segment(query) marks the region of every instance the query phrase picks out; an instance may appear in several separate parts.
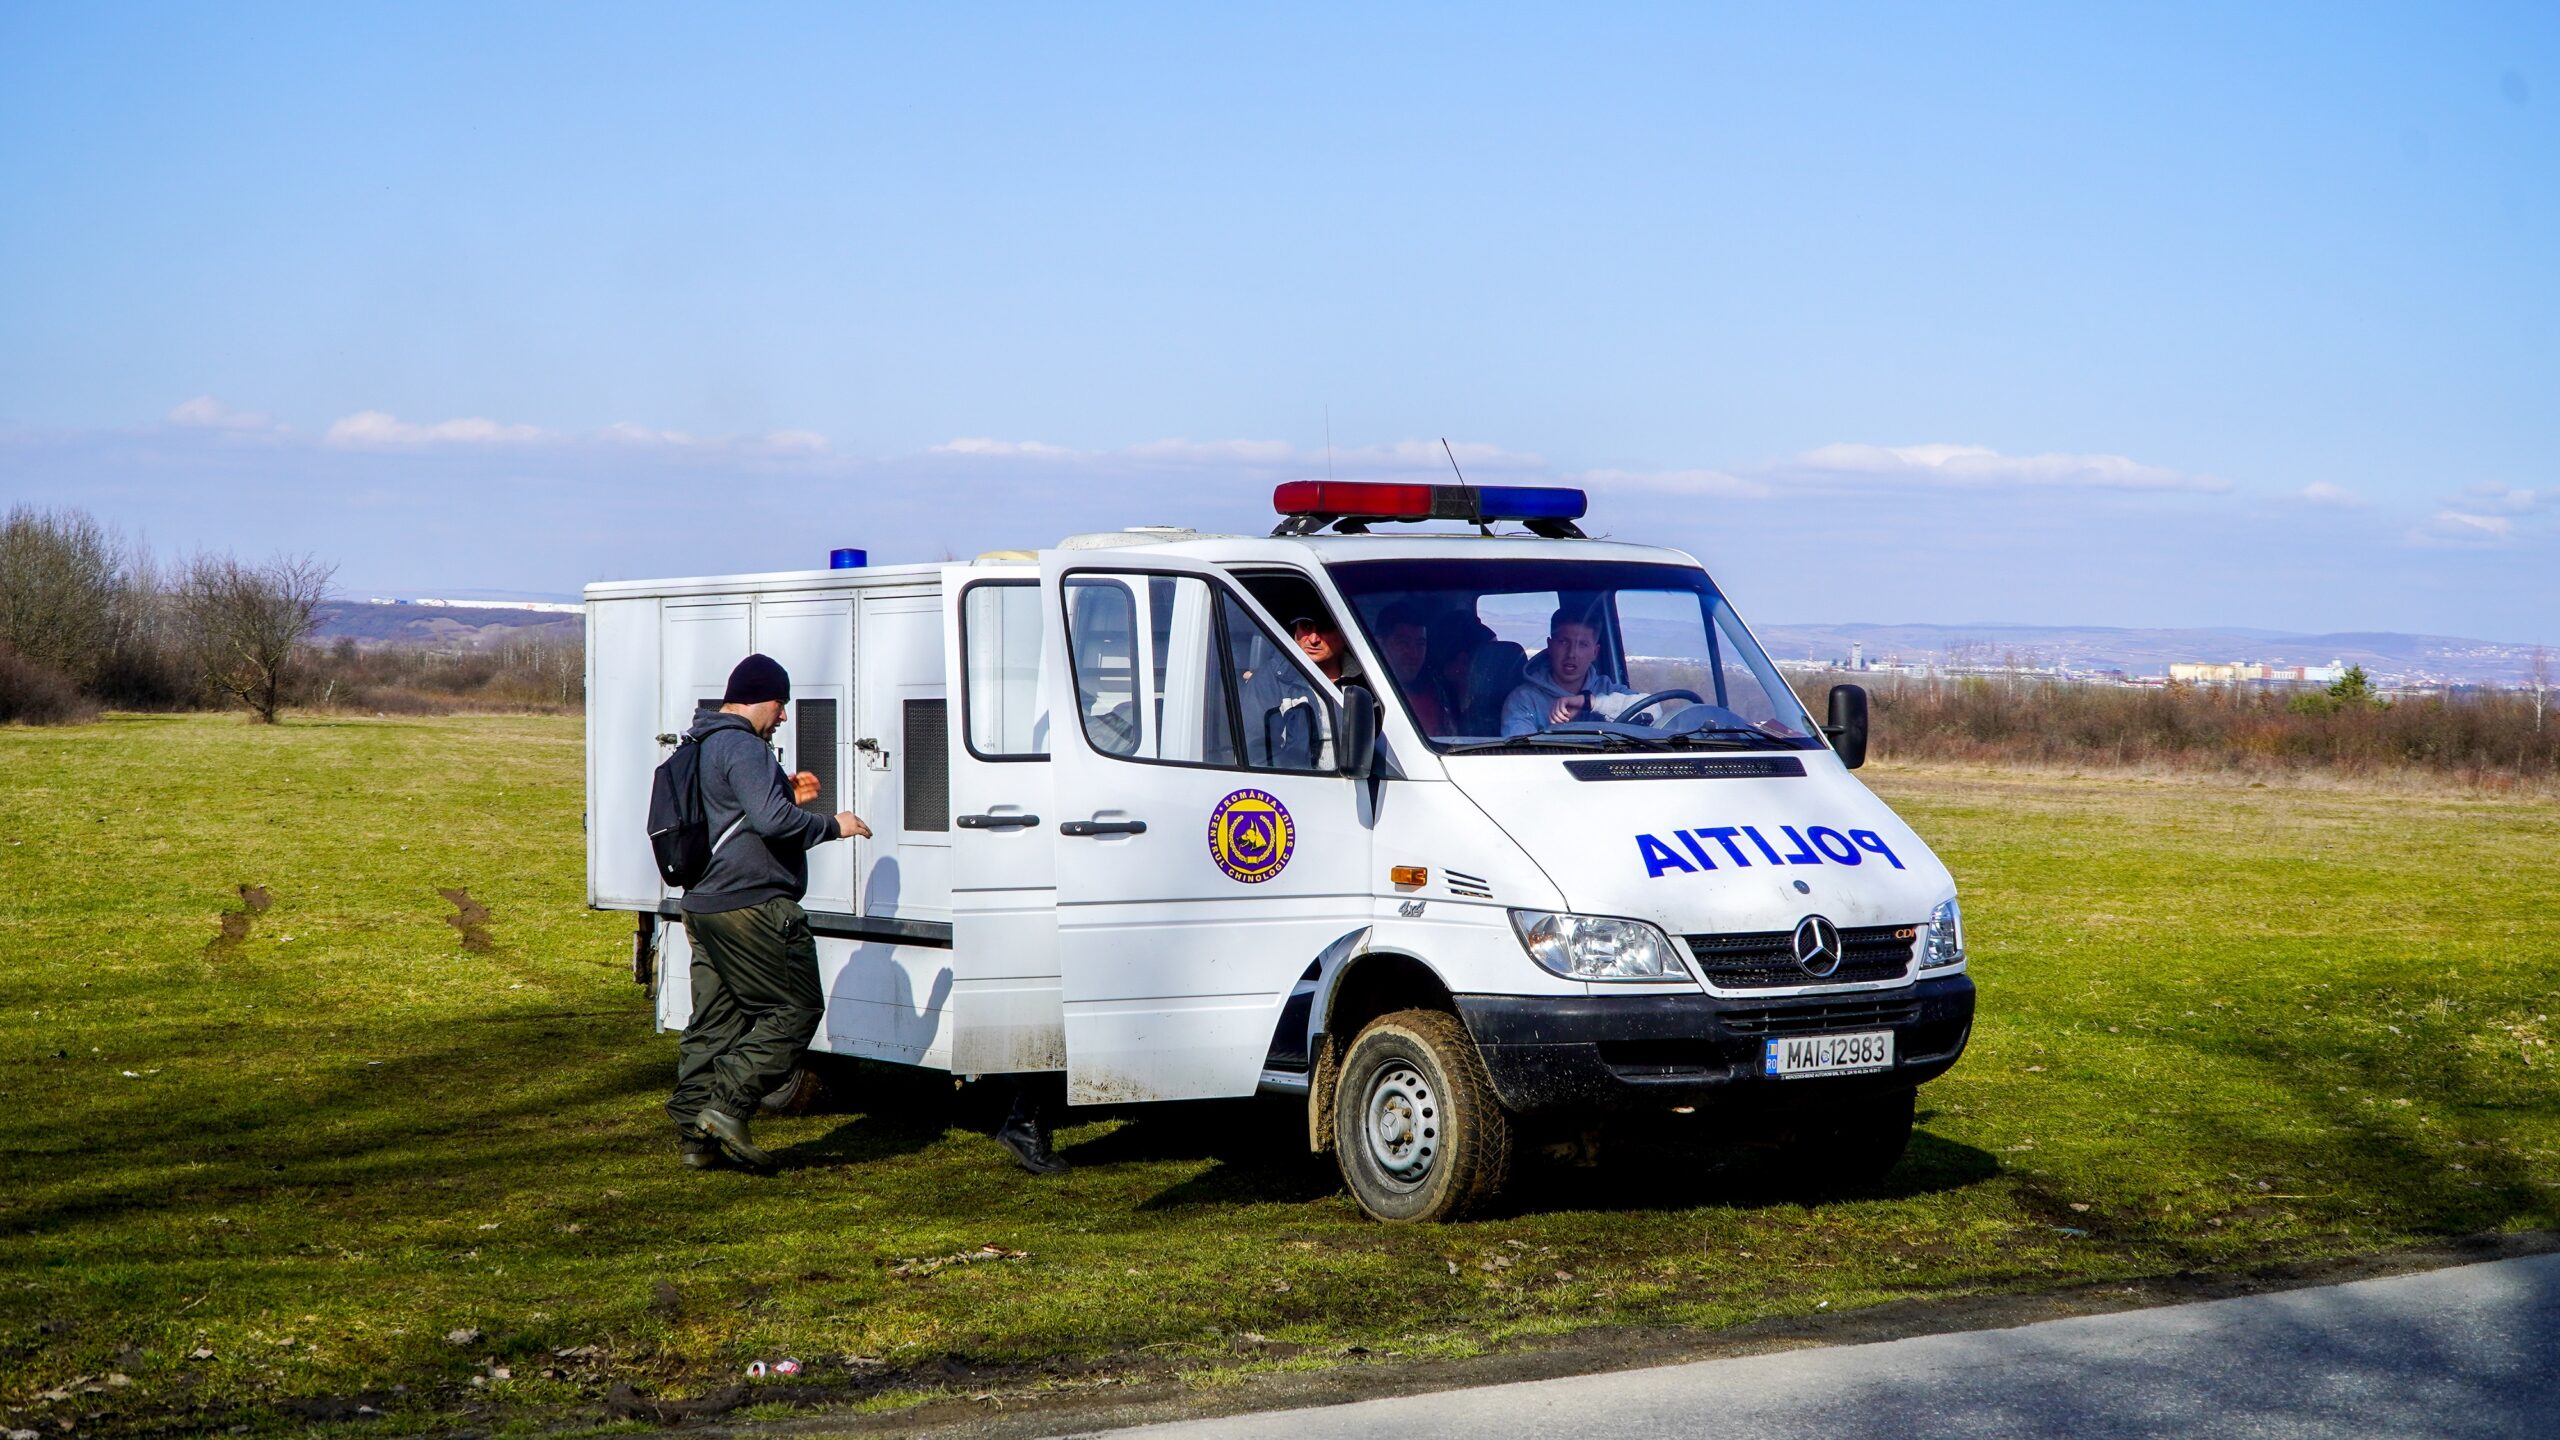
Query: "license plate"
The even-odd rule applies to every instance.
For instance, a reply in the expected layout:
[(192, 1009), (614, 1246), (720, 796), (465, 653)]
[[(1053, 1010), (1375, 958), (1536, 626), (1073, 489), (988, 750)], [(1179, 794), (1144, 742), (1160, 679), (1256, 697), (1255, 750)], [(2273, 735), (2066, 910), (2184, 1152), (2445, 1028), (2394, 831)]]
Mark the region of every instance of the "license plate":
[(1891, 1069), (1894, 1063), (1894, 1032), (1882, 1031), (1775, 1038), (1765, 1041), (1764, 1076), (1782, 1078), (1799, 1078), (1809, 1076), (1866, 1073)]

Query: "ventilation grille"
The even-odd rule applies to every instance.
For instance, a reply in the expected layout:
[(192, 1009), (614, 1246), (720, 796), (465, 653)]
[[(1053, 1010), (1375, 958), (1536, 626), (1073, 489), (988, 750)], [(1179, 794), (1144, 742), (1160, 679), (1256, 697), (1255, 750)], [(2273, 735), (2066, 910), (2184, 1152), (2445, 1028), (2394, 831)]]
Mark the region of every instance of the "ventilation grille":
[(910, 832), (944, 832), (949, 830), (949, 779), (946, 701), (938, 699), (910, 699), (903, 702), (903, 733), (905, 749), (902, 798), (903, 828)]
[(1792, 931), (1727, 934), (1693, 934), (1684, 936), (1709, 982), (1724, 989), (1768, 988), (1867, 983), (1902, 977), (1912, 960), (1917, 926), (1843, 927), (1844, 957), (1829, 976), (1811, 977), (1795, 963)]
[(1789, 1035), (1907, 1025), (1919, 1017), (1919, 1004), (1911, 1000), (1887, 1001), (1844, 1000), (1725, 1013), (1721, 1022), (1732, 1032), (1748, 1036)]
[(797, 767), (816, 776), (819, 786), (818, 795), (801, 808), (815, 814), (832, 815), (843, 807), (839, 804), (839, 702), (834, 698), (800, 700), (794, 705), (796, 732), (795, 746)]

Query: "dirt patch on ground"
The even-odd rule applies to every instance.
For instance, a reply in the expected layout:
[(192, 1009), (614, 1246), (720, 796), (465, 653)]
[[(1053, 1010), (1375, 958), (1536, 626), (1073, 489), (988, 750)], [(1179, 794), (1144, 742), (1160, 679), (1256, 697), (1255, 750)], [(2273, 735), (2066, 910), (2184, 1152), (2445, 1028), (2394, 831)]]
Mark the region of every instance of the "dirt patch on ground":
[[(2234, 1274), (2162, 1276), (2047, 1293), (1895, 1303), (1841, 1314), (1766, 1322), (1725, 1331), (1613, 1327), (1463, 1360), (1406, 1362), (1354, 1353), (1330, 1370), (1249, 1375), (1211, 1390), (1181, 1384), (1169, 1366), (1142, 1361), (1081, 1367), (972, 1366), (954, 1361), (904, 1368), (849, 1386), (811, 1386), (794, 1394), (760, 1386), (728, 1404), (839, 1404), (866, 1391), (947, 1387), (976, 1393), (900, 1411), (868, 1415), (813, 1413), (804, 1419), (756, 1424), (752, 1433), (926, 1435), (964, 1440), (1019, 1440), (1181, 1419), (1346, 1403), (1369, 1399), (1833, 1345), (1862, 1344), (1923, 1335), (2009, 1328), (2044, 1321), (2341, 1283), (2560, 1250), (2560, 1232), (2473, 1235), (2410, 1250)], [(695, 1409), (688, 1432), (709, 1435), (747, 1434)]]
[(444, 918), (446, 923), (457, 929), (465, 949), (477, 953), (486, 953), (495, 949), (495, 942), (488, 929), (492, 917), (487, 908), (470, 896), (466, 888), (439, 888), (438, 894), (456, 907), (456, 914)]
[(219, 958), (236, 952), (252, 931), (254, 917), (272, 908), (272, 898), (265, 887), (243, 883), (237, 886), (240, 908), (223, 911), (218, 918), (218, 934), (207, 942), (205, 949), (209, 957)]

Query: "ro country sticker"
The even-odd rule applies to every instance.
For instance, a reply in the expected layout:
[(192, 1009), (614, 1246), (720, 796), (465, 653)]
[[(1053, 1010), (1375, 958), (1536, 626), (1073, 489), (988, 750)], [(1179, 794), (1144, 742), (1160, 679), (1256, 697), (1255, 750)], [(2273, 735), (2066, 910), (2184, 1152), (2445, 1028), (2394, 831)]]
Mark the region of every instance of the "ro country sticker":
[(1287, 809), (1274, 795), (1255, 789), (1243, 789), (1228, 794), (1212, 811), (1207, 838), (1212, 857), (1225, 874), (1242, 883), (1259, 883), (1273, 878), (1285, 868), (1294, 850), (1294, 825)]

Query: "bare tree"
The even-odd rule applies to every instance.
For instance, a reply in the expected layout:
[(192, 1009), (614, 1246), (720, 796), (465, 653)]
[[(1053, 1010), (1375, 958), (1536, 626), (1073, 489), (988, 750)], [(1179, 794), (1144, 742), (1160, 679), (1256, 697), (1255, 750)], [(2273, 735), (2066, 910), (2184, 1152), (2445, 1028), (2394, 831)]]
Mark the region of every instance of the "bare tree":
[(119, 593), (124, 581), (119, 544), (94, 518), (79, 510), (44, 512), (18, 505), (0, 523), (0, 640), (25, 658), (82, 684), (93, 677), (117, 638)]
[(2547, 696), (2553, 685), (2553, 666), (2549, 650), (2545, 645), (2537, 644), (2533, 650), (2528, 669), (2528, 686), (2532, 695), (2535, 733), (2542, 733)]
[(279, 556), (263, 564), (246, 564), (232, 557), (199, 555), (184, 569), (178, 598), (189, 647), (211, 688), (251, 709), (262, 723), (275, 723), (301, 644), (313, 630), (316, 609), (324, 598), (335, 569), (311, 556)]

